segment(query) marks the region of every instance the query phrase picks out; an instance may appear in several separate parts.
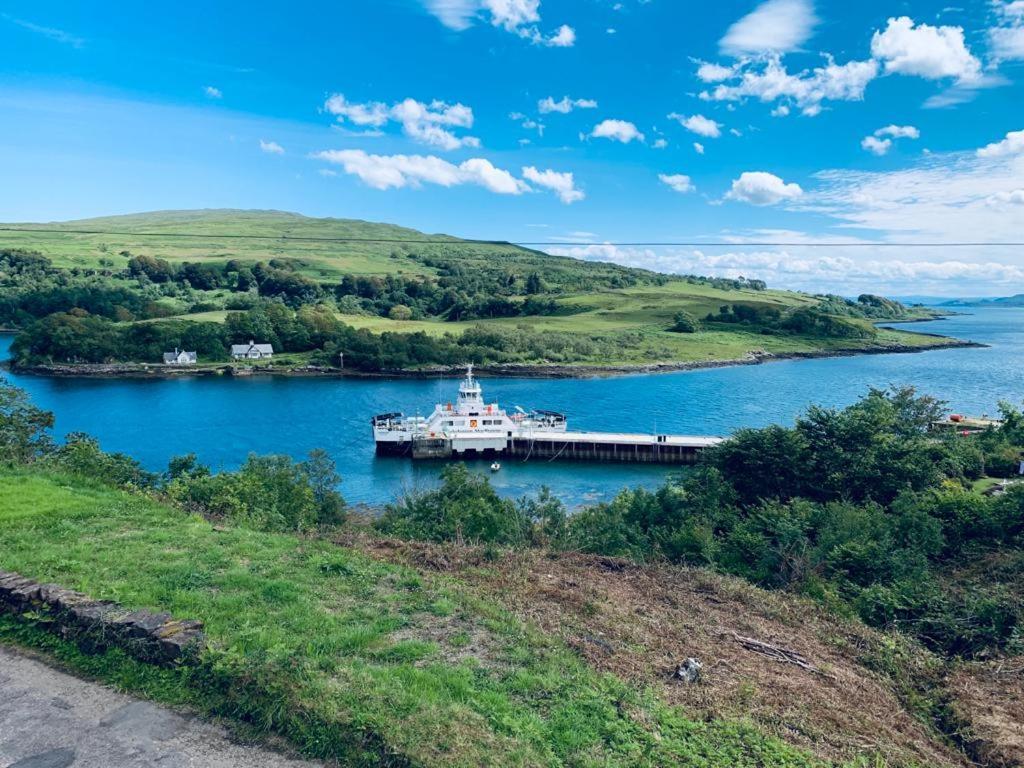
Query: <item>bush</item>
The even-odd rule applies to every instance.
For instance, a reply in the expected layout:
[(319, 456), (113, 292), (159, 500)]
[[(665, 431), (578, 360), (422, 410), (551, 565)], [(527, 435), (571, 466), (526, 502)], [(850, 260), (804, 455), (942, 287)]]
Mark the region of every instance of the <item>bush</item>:
[(499, 497), (485, 476), (472, 473), (462, 464), (450, 464), (441, 471), (442, 485), (434, 490), (407, 494), (398, 502), (387, 506), (384, 514), (376, 523), (377, 529), (385, 533), (406, 538), (441, 542), (446, 541), (522, 546), (530, 542), (532, 521), (525, 510), (511, 501)]

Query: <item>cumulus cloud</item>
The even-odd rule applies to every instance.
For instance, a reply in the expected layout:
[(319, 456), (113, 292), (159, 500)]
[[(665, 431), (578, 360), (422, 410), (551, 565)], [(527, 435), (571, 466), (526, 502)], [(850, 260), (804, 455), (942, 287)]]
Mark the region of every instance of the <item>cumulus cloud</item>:
[(706, 62), (700, 62), (697, 71), (697, 76), (702, 82), (709, 83), (715, 83), (730, 79), (734, 76), (736, 69), (734, 66), (724, 66), (716, 63)]
[(260, 150), (265, 153), (272, 154), (276, 154), (280, 155), (285, 153), (284, 149), (281, 145), (274, 141), (266, 141), (260, 138), (259, 143)]
[(977, 156), (983, 158), (997, 158), (1024, 153), (1024, 130), (1008, 132), (1003, 140), (989, 144), (984, 147), (980, 148), (976, 151)]
[(553, 191), (563, 203), (570, 204), (584, 199), (584, 192), (576, 188), (573, 173), (569, 172), (559, 172), (549, 169), (541, 171), (534, 167), (530, 166), (522, 168), (522, 175), (525, 180), (539, 186)]
[(489, 20), (493, 26), (501, 28), (535, 44), (551, 47), (571, 47), (576, 41), (575, 29), (563, 23), (551, 34), (544, 34), (540, 28), (541, 17), (539, 12), (540, 0), (422, 0), (424, 7), (447, 27), (455, 31), (463, 31), (471, 27), (477, 18)]
[(672, 112), (667, 117), (676, 121), (682, 126), (691, 132), (705, 137), (716, 138), (721, 135), (721, 124), (700, 114), (695, 114), (691, 116), (687, 116)]
[(868, 136), (861, 140), (861, 147), (866, 150), (871, 152), (876, 155), (881, 156), (887, 154), (893, 143), (891, 139), (887, 138), (880, 139), (874, 136)]
[(590, 99), (573, 99), (567, 96), (557, 101), (550, 96), (538, 101), (538, 109), (540, 113), (545, 114), (555, 112), (563, 114), (567, 114), (576, 109), (590, 109), (598, 107), (597, 101)]
[(1003, 61), (1024, 60), (1024, 0), (1010, 0), (1002, 2), (995, 0), (997, 13), (1000, 18), (1000, 24), (988, 30), (989, 41), (992, 57), (996, 63)]
[(449, 187), (465, 184), (477, 184), (495, 193), (517, 195), (529, 190), (528, 185), (505, 170), (496, 167), (484, 158), (473, 158), (456, 165), (435, 156), (409, 155), (387, 155), (369, 154), (362, 150), (327, 150), (315, 154), (314, 157), (342, 167), (345, 173), (356, 176), (369, 186), (381, 190), (409, 187), (417, 188), (426, 183)]
[(715, 88), (701, 92), (700, 98), (706, 101), (721, 101), (732, 102), (754, 97), (765, 103), (781, 100), (793, 101), (806, 115), (812, 116), (820, 113), (822, 102), (829, 100), (855, 101), (863, 99), (866, 86), (878, 75), (878, 64), (874, 60), (852, 61), (840, 65), (828, 56), (824, 66), (793, 73), (789, 72), (778, 56), (772, 56), (764, 61), (748, 61), (738, 67), (728, 82), (721, 82)]
[(976, 81), (981, 75), (981, 63), (968, 49), (965, 43), (963, 28), (955, 26), (933, 26), (926, 24), (917, 24), (907, 16), (889, 19), (885, 30), (874, 32), (871, 43), (872, 56), (882, 62), (886, 72), (918, 76), (929, 79), (953, 78), (962, 82)]
[(576, 187), (573, 173), (527, 167), (522, 168), (523, 179), (506, 170), (495, 166), (485, 158), (471, 158), (457, 165), (434, 155), (388, 155), (370, 154), (362, 150), (324, 150), (311, 156), (342, 168), (345, 173), (356, 177), (369, 186), (381, 190), (408, 188), (418, 188), (425, 184), (453, 187), (468, 184), (482, 187), (495, 194), (518, 195), (535, 190), (528, 182), (555, 193), (561, 201), (567, 204), (584, 199), (584, 193)]
[(349, 122), (355, 125), (380, 127), (391, 121), (399, 123), (407, 136), (417, 142), (447, 150), (452, 150), (464, 147), (480, 147), (479, 139), (472, 136), (456, 136), (452, 128), (467, 129), (472, 127), (474, 119), (472, 110), (461, 103), (451, 104), (438, 100), (427, 103), (408, 98), (390, 105), (382, 102), (355, 103), (347, 100), (343, 94), (338, 93), (330, 96), (324, 104), (325, 111), (335, 116), (339, 122)]
[(209, 98), (216, 99), (221, 99), (223, 95), (221, 90), (218, 88), (210, 85), (206, 85), (203, 90), (204, 94)]
[(892, 124), (876, 130), (873, 134), (864, 138), (861, 142), (862, 148), (879, 156), (885, 155), (892, 147), (895, 139), (903, 138), (918, 139), (921, 133), (915, 126), (900, 126)]
[(783, 201), (795, 200), (804, 194), (802, 189), (797, 183), (787, 183), (779, 177), (770, 173), (757, 171), (755, 172), (744, 172), (732, 182), (731, 188), (726, 195), (727, 199), (745, 202), (759, 206), (773, 205)]
[(629, 143), (635, 140), (643, 142), (645, 137), (632, 122), (614, 119), (606, 119), (597, 124), (589, 135), (594, 138), (606, 138), (624, 143)]
[(680, 193), (687, 193), (692, 192), (696, 189), (688, 175), (682, 174), (659, 174), (658, 178), (663, 183), (670, 187), (674, 191)]
[(766, 0), (751, 12), (733, 24), (720, 41), (720, 50), (724, 54), (736, 57), (769, 53), (783, 53), (796, 50), (811, 36), (818, 22), (811, 0)]
[(693, 145), (694, 151), (701, 155), (705, 154), (705, 149), (704, 145), (698, 142), (694, 142)]
[(651, 144), (652, 148), (657, 149), (663, 149), (668, 147), (668, 141), (663, 138), (658, 138)]

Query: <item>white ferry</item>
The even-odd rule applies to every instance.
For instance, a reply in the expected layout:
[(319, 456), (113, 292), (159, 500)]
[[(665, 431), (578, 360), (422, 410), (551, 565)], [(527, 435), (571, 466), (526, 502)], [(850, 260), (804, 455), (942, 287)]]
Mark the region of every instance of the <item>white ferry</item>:
[[(398, 412), (376, 415), (371, 420), (376, 449), (378, 455), (405, 456), (421, 459), (516, 457), (525, 460), (572, 460), (671, 463), (693, 463), (700, 451), (722, 442), (719, 437), (632, 433), (568, 432), (566, 415), (551, 411), (539, 410), (527, 412), (517, 406), (512, 414), (501, 408), (497, 402), (486, 403), (470, 364), (465, 379), (460, 383), (457, 401), (437, 405), (429, 416), (406, 416)], [(491, 471), (498, 471), (502, 465), (495, 461)]]
[(498, 454), (506, 450), (512, 438), (541, 434), (565, 433), (568, 420), (563, 414), (547, 411), (527, 412), (517, 407), (511, 415), (496, 402), (485, 403), (480, 385), (473, 375), (473, 367), (471, 363), (460, 385), (456, 402), (436, 405), (430, 416), (424, 417), (392, 413), (377, 415), (372, 420), (377, 453), (383, 455), (411, 455), (415, 458), (439, 457), (457, 454), (468, 457)]

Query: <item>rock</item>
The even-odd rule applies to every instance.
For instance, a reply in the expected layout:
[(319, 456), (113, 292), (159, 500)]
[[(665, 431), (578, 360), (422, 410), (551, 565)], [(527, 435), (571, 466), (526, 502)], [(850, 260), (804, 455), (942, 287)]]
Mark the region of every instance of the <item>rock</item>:
[(76, 754), (75, 749), (65, 748), (59, 748), (27, 757), (10, 764), (9, 768), (67, 768), (75, 762)]
[(678, 665), (673, 675), (673, 679), (679, 680), (686, 683), (695, 683), (699, 681), (702, 667), (701, 662), (691, 656)]
[(86, 650), (100, 651), (111, 645), (118, 645), (140, 660), (165, 664), (179, 664), (196, 657), (206, 645), (202, 622), (193, 620), (176, 620), (168, 613), (142, 609), (129, 611), (110, 601), (94, 600), (83, 594), (54, 584), (41, 584), (12, 572), (0, 571), (0, 611), (6, 606), (18, 613), (30, 608), (37, 612), (36, 625), (57, 632), (64, 638), (75, 641)]

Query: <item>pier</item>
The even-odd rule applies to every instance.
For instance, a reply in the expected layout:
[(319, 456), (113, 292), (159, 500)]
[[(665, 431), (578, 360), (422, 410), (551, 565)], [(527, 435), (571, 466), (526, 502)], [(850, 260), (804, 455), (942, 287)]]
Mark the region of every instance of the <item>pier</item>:
[(722, 438), (707, 436), (657, 435), (634, 433), (611, 433), (566, 431), (537, 433), (515, 432), (505, 436), (504, 446), (497, 445), (493, 436), (474, 439), (474, 434), (442, 435), (417, 435), (404, 444), (390, 444), (383, 453), (408, 456), (414, 459), (486, 459), (506, 457), (524, 460), (565, 460), (673, 464), (690, 464), (696, 461), (701, 451), (720, 443)]

